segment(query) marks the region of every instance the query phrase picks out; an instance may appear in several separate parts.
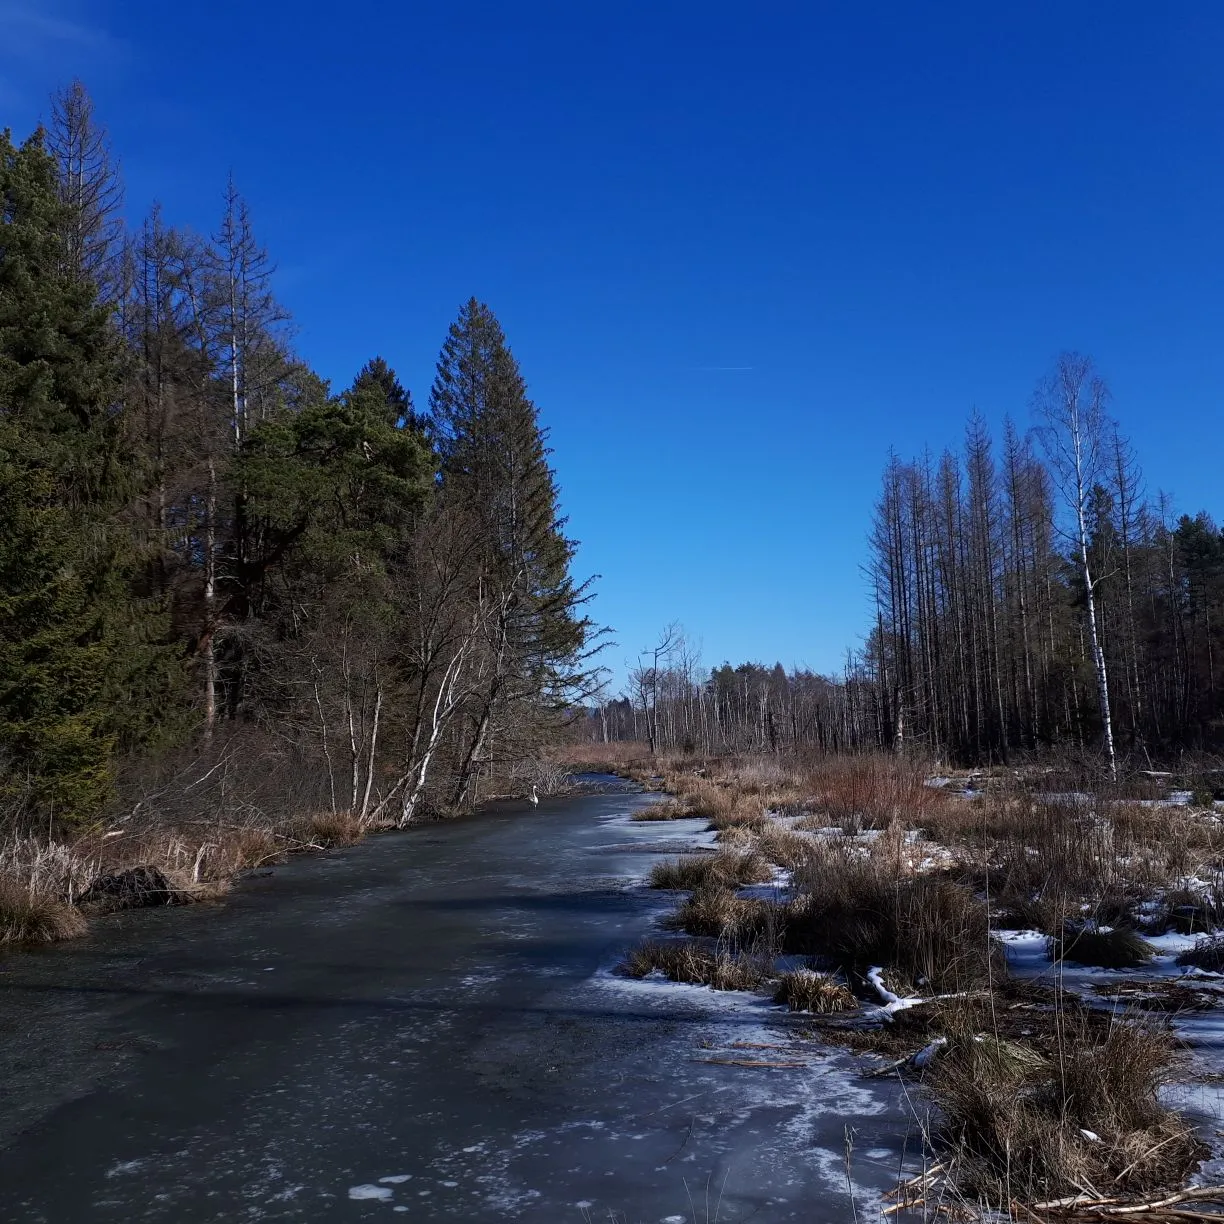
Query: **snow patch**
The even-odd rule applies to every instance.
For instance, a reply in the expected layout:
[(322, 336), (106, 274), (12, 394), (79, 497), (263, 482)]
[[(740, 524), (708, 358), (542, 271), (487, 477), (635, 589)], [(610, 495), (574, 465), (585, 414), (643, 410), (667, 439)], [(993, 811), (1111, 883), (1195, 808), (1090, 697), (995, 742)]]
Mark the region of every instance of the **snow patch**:
[(380, 1185), (367, 1183), (349, 1187), (347, 1197), (351, 1200), (366, 1200), (386, 1202), (390, 1201), (393, 1196), (393, 1191)]

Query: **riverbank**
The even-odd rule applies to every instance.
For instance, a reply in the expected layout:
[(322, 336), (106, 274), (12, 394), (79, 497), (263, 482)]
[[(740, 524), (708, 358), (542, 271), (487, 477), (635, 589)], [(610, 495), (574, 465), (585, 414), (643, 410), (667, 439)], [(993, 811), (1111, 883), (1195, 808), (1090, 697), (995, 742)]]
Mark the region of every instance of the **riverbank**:
[[(93, 919), (124, 910), (214, 902), (224, 897), (244, 873), (282, 862), (291, 855), (315, 853), (355, 844), (368, 836), (397, 828), (395, 821), (370, 804), (368, 814), (341, 806), (328, 770), (316, 778), (301, 766), (290, 768), (280, 753), (232, 758), (223, 750), (167, 769), (164, 776), (128, 786), (126, 803), (104, 820), (83, 829), (54, 824), (38, 829), (11, 819), (0, 839), (0, 947), (47, 944), (82, 937)], [(526, 781), (503, 780), (485, 802), (527, 794), (534, 780), (544, 794), (559, 794), (567, 787), (567, 771), (541, 761)], [(414, 824), (461, 815), (423, 806)]]
[(920, 1209), (1018, 1212), (1050, 1219), (1133, 1206), (1210, 1177), (1219, 1155), (1220, 1008), (1224, 1005), (1224, 944), (1220, 944), (1224, 827), (1212, 798), (1170, 786), (1171, 779), (1149, 774), (1108, 792), (1073, 790), (1050, 773), (929, 776), (916, 765), (889, 758), (847, 758), (798, 769), (773, 759), (710, 761), (676, 758), (619, 762), (620, 769), (673, 796), (639, 817), (702, 820), (718, 839), (717, 852), (657, 867), (652, 882), (678, 898), (663, 931), (627, 957), (625, 973), (769, 993), (807, 1013), (822, 1039), (882, 1057), (889, 1074), (914, 1081), (915, 1099), (934, 1107), (933, 1123), (916, 1113), (915, 1126), (938, 1168), (902, 1196)]

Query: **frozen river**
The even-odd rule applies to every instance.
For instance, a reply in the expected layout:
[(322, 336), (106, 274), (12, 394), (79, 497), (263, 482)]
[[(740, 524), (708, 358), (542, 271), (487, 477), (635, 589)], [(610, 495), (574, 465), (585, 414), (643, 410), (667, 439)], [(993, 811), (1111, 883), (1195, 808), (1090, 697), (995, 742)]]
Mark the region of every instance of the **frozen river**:
[[(0, 1136), (0, 1219), (9, 1222), (315, 1220), (610, 1221), (697, 1224), (853, 1220), (846, 1148), (858, 1213), (870, 1217), (913, 1137), (894, 1083), (860, 1079), (846, 1054), (794, 1036), (801, 1024), (763, 999), (619, 978), (610, 972), (624, 948), (648, 933), (667, 900), (640, 884), (661, 849), (698, 838), (698, 824), (630, 823), (628, 814), (647, 797), (620, 789), (527, 805), (501, 804), (472, 818), (375, 837), (352, 849), (295, 860), (242, 882), (224, 905), (131, 913), (98, 922), (82, 942), (0, 960), (0, 1062), (5, 1098)], [(762, 1060), (761, 1045), (794, 1066), (778, 1070), (727, 1064)]]

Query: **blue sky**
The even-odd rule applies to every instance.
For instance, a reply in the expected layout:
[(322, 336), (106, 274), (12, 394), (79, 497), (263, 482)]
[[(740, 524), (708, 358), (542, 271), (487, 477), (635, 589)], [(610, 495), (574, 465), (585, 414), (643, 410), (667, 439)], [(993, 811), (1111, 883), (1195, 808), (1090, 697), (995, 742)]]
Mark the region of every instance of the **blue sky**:
[(867, 624), (864, 539), (885, 456), (956, 444), (973, 407), (997, 426), (1007, 411), (1026, 424), (1033, 387), (1061, 348), (1093, 353), (1113, 388), (1115, 413), (1139, 450), (1149, 488), (1172, 491), (1180, 508), (1224, 514), (1220, 490), (1224, 234), (1224, 8), (1217, 3), (843, 4), (650, 3), (404, 3), (168, 5), (150, 0), (0, 0), (0, 123), (23, 135), (45, 110), (48, 91), (77, 74), (88, 83), (122, 160), (132, 218), (160, 198), (171, 221), (212, 229), (231, 168), (279, 268), (278, 291), (296, 317), (301, 354), (339, 386), (374, 352), (386, 356), (423, 406), (446, 325), (469, 294), (487, 301), (501, 318), (550, 433), (581, 573), (601, 573), (593, 615), (617, 630), (607, 661), (618, 670), (670, 620), (682, 621), (711, 663), (749, 658), (835, 670)]

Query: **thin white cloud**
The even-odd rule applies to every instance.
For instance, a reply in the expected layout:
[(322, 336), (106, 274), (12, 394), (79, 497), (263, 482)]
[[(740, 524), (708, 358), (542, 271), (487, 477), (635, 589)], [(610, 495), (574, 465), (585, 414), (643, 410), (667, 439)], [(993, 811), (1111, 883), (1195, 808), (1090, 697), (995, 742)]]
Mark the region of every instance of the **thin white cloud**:
[(88, 51), (103, 52), (118, 50), (120, 43), (100, 27), (70, 16), (41, 0), (0, 0), (0, 53), (5, 59), (40, 58), (52, 52), (70, 47)]
[(0, 105), (18, 111), (32, 109), (42, 111), (47, 95), (76, 75), (85, 77), (96, 69), (112, 65), (125, 56), (125, 44), (101, 26), (76, 12), (74, 6), (61, 0), (0, 0)]

